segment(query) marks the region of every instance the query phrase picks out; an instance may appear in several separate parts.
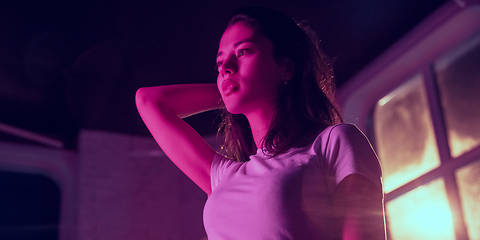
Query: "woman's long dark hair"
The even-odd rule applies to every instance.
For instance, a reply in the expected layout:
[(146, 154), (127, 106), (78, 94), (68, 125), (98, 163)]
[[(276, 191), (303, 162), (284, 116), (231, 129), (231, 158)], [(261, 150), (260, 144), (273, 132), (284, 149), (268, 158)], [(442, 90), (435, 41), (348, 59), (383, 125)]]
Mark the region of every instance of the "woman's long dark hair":
[[(318, 134), (327, 127), (343, 121), (340, 114), (334, 104), (334, 74), (327, 58), (318, 46), (316, 35), (306, 27), (287, 16), (273, 10), (259, 7), (248, 7), (236, 11), (231, 17), (227, 25), (228, 28), (238, 22), (242, 22), (253, 30), (267, 37), (273, 44), (274, 59), (278, 60), (288, 58), (293, 62), (295, 70), (293, 78), (288, 81), (281, 90), (273, 118), (268, 131), (262, 142), (262, 146), (272, 157), (281, 154), (292, 148), (304, 147), (312, 143)], [(248, 122), (245, 116), (240, 114), (231, 114), (224, 108), (222, 114), (223, 119), (218, 132), (224, 134), (225, 140), (222, 150), (227, 157), (241, 161), (247, 161), (251, 155), (257, 151)]]

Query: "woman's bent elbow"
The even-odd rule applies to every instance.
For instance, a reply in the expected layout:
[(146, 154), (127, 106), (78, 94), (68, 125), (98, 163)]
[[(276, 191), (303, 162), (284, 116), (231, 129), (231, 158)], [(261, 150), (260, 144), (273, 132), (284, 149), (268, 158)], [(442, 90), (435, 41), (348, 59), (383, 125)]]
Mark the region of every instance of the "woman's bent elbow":
[(145, 106), (146, 104), (151, 103), (155, 101), (154, 97), (151, 92), (152, 92), (150, 88), (146, 87), (142, 87), (142, 88), (137, 89), (135, 96), (135, 101), (137, 108), (138, 109), (139, 109)]

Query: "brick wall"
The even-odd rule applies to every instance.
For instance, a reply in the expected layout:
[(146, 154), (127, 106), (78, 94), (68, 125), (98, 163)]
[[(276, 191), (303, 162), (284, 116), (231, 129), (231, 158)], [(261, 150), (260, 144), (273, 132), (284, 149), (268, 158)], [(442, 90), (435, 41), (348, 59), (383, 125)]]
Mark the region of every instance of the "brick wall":
[[(183, 174), (163, 153), (152, 138), (141, 137), (100, 131), (86, 130), (80, 134), (79, 145), (79, 203), (78, 240), (113, 239), (117, 240), (130, 239), (142, 239), (197, 240), (206, 239), (202, 219), (203, 206), (207, 195)], [(214, 145), (214, 137), (206, 140)]]

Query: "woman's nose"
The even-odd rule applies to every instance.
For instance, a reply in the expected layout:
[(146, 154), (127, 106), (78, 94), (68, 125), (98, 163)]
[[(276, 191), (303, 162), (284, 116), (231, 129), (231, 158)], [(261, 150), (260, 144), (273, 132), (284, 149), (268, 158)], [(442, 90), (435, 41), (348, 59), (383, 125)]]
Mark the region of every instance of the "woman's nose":
[(231, 75), (236, 73), (238, 69), (238, 66), (235, 57), (227, 57), (219, 68), (220, 73), (225, 74), (229, 74)]

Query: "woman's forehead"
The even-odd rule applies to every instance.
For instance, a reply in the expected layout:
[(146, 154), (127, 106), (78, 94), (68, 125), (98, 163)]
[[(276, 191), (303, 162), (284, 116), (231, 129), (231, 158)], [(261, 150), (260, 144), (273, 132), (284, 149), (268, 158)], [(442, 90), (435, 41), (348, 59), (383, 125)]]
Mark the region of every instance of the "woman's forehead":
[(260, 46), (264, 46), (265, 44), (269, 45), (271, 44), (268, 38), (264, 37), (264, 35), (259, 33), (255, 31), (250, 27), (242, 22), (237, 22), (231, 26), (226, 29), (220, 41), (219, 48), (219, 55), (223, 48), (224, 49), (237, 46), (245, 42), (250, 42), (256, 44)]
[(220, 41), (220, 45), (230, 43), (234, 43), (242, 39), (253, 39), (257, 34), (249, 27), (243, 23), (242, 22), (238, 22), (227, 28), (223, 34), (221, 39)]

